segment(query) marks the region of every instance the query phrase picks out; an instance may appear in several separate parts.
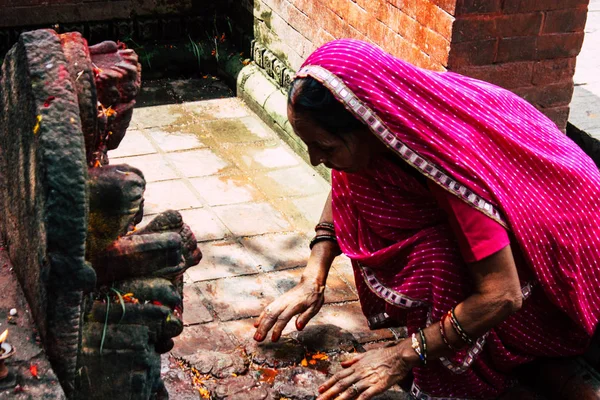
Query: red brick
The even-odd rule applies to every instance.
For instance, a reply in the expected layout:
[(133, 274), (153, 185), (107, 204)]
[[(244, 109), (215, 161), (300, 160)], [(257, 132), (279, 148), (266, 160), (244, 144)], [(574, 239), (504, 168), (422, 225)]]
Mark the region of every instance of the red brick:
[(499, 63), (506, 62), (515, 61), (536, 60), (537, 42), (537, 37), (533, 36), (529, 37), (501, 38), (499, 42), (497, 55), (495, 61)]
[(315, 38), (314, 45), (318, 47), (330, 41), (336, 40), (334, 39), (336, 38), (323, 29), (319, 29)]
[(546, 15), (543, 28), (541, 33), (552, 33), (575, 32), (579, 32), (584, 30), (587, 16), (587, 8), (580, 8), (578, 9), (551, 11), (547, 12)]
[[(409, 38), (414, 45), (426, 54), (427, 54), (440, 63), (446, 64), (449, 50), (449, 41), (438, 33), (421, 24), (417, 21), (395, 7), (391, 7), (390, 17), (391, 19), (388, 26), (391, 30), (399, 34), (405, 38)], [(377, 43), (386, 43), (384, 42), (374, 42)]]
[(423, 45), (419, 46), (424, 49), (424, 52), (430, 56), (433, 60), (445, 65), (447, 63), (451, 44), (451, 43), (439, 34), (428, 28), (424, 28), (425, 41)]
[(568, 58), (549, 60), (541, 61), (535, 63), (533, 71), (533, 78), (532, 83), (535, 85), (541, 85), (549, 83), (553, 83), (572, 79), (575, 71), (576, 57)]
[(293, 5), (298, 9), (305, 14), (310, 17), (317, 15), (315, 11), (315, 2), (312, 0), (293, 0)]
[(485, 40), (496, 38), (496, 28), (497, 18), (494, 16), (486, 15), (484, 16), (458, 17), (455, 21), (452, 33), (452, 42), (455, 43), (468, 41)]
[(587, 6), (590, 0), (504, 0), (503, 11), (506, 13), (513, 13), (537, 11), (544, 11), (575, 8), (582, 6)]
[(303, 13), (298, 9), (294, 6), (289, 6), (287, 9), (287, 16), (286, 21), (292, 28), (296, 30), (305, 37), (311, 40), (316, 36), (316, 32), (317, 28), (312, 22), (308, 16)]
[(448, 62), (448, 69), (454, 69), (460, 66), (469, 65), (485, 65), (493, 63), (496, 55), (496, 50), (497, 40), (489, 40), (466, 42), (457, 43), (452, 45), (450, 51)]
[(455, 15), (457, 16), (467, 14), (480, 14), (495, 13), (500, 11), (502, 7), (502, 3), (501, 0), (457, 0), (456, 10)]
[(387, 3), (382, 0), (370, 0), (359, 6), (363, 9), (369, 14), (373, 16), (379, 20), (383, 20), (387, 11)]
[(543, 21), (543, 14), (540, 12), (534, 12), (532, 13), (516, 14), (500, 16), (497, 20), (497, 30), (496, 32), (499, 37), (510, 37), (538, 35)]
[(500, 64), (496, 64), (481, 66), (470, 66), (460, 67), (452, 71), (488, 82), (509, 89), (523, 87), (530, 85), (531, 83), (535, 61), (519, 62)]
[(432, 0), (434, 4), (435, 4), (450, 15), (454, 15), (455, 14), (456, 4), (456, 0)]
[(423, 28), (422, 25), (402, 11), (397, 9), (396, 8), (397, 12), (394, 12), (393, 19), (389, 27), (395, 32), (410, 40), (415, 44), (419, 42), (422, 38), (420, 32)]
[(350, 26), (354, 27), (360, 32), (364, 34), (367, 32), (367, 28), (369, 24), (377, 23), (378, 22), (373, 15), (369, 14), (359, 6), (353, 3), (350, 3), (348, 9), (348, 13), (346, 19)]
[(540, 59), (568, 58), (577, 56), (580, 52), (584, 37), (584, 32), (576, 32), (574, 33), (543, 35), (538, 38), (537, 48), (538, 46), (537, 54), (537, 58)]
[(454, 21), (454, 17), (446, 12), (442, 8), (438, 7), (433, 13), (431, 21), (428, 26), (432, 29), (440, 34), (445, 38), (450, 39), (452, 35), (452, 29)]
[(418, 48), (403, 37), (395, 33), (388, 29), (386, 32), (385, 37), (386, 49), (395, 56), (422, 68), (431, 68), (439, 64), (432, 62), (431, 59)]
[(512, 89), (513, 92), (527, 100), (533, 105), (544, 108), (550, 108), (560, 106), (565, 106), (569, 104), (571, 100), (574, 88), (573, 81), (539, 86), (534, 86), (523, 88)]
[(567, 123), (570, 110), (570, 106), (557, 106), (559, 107), (545, 108), (541, 109), (540, 111), (545, 114), (548, 118), (554, 122), (557, 126), (560, 129), (564, 132), (566, 128)]
[(453, 19), (451, 15), (434, 3), (428, 0), (422, 0), (420, 1), (404, 1), (398, 8), (424, 26), (429, 28), (439, 33), (448, 39), (450, 38), (452, 30)]
[(322, 26), (327, 32), (336, 38), (348, 37), (350, 33), (350, 26), (335, 13), (320, 2), (315, 2), (314, 6), (315, 8), (315, 15), (319, 15)]
[(408, 61), (407, 56), (410, 50), (409, 49), (412, 45), (405, 39), (400, 35), (388, 29), (384, 34), (386, 46), (386, 49), (393, 55), (404, 60)]
[(379, 16), (381, 17), (377, 19), (387, 26), (390, 27), (390, 23), (391, 24), (395, 14), (396, 13), (398, 12), (398, 9), (392, 5), (386, 2), (385, 7), (385, 11)]
[(368, 25), (367, 30), (366, 36), (372, 41), (377, 44), (381, 45), (385, 45), (384, 39), (387, 28), (384, 24), (376, 20)]
[(477, 15), (458, 17), (455, 22), (453, 30), (453, 42), (469, 41), (522, 36), (533, 36), (538, 34), (542, 23), (543, 15), (540, 11), (535, 13), (519, 14), (511, 14), (503, 16), (497, 15)]
[(369, 41), (369, 39), (366, 35), (352, 27), (351, 28), (348, 24), (348, 33), (345, 37), (359, 40), (364, 41)]
[(326, 4), (328, 8), (334, 12), (337, 15), (343, 19), (347, 15), (349, 3), (350, 3), (350, 0), (328, 0), (328, 1), (324, 3)]

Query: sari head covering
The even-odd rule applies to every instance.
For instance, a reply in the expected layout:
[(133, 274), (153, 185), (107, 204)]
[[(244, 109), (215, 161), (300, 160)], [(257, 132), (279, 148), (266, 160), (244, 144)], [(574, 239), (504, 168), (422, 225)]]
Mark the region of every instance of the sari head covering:
[[(502, 88), (450, 72), (426, 71), (396, 58), (373, 45), (355, 40), (337, 40), (320, 47), (304, 62), (296, 77), (311, 77), (321, 82), (398, 157), (411, 167), (412, 173), (383, 157), (359, 173), (332, 172), (332, 194), (334, 221), (341, 250), (352, 260), (363, 310), (373, 327), (391, 316), (412, 330), (437, 321), (450, 308), (468, 296), (472, 289), (468, 274), (445, 216), (427, 189), (413, 177), (415, 171), (504, 226), (522, 254), (525, 269), (519, 269), (525, 299), (530, 295), (532, 285), (537, 294), (525, 302), (522, 309), (478, 341), (475, 346), (451, 360), (442, 359), (443, 365), (456, 374), (464, 374), (464, 380), (453, 386), (444, 385), (438, 376), (431, 380), (417, 367), (414, 378), (431, 392), (446, 396), (487, 397), (497, 395), (509, 383), (504, 373), (536, 356), (580, 354), (596, 329), (600, 315), (600, 174), (591, 159), (557, 128), (555, 124), (523, 99)], [(484, 351), (485, 338), (493, 350)]]

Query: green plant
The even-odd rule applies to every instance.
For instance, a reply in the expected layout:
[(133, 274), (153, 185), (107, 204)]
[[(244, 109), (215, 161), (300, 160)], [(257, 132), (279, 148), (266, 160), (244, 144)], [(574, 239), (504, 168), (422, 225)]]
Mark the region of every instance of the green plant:
[[(138, 43), (129, 36), (123, 37), (123, 42), (128, 44), (128, 46), (134, 50), (138, 54), (139, 60), (142, 65), (146, 64), (150, 70), (152, 67), (152, 59), (159, 54), (159, 51), (155, 48), (148, 50), (146, 46)], [(133, 45), (131, 47), (130, 43)]]
[[(101, 338), (100, 349), (100, 355), (102, 355), (104, 343), (106, 335), (111, 301), (110, 295), (107, 292), (106, 297), (107, 303), (105, 319)], [(113, 288), (110, 289), (118, 296), (122, 309), (122, 314), (119, 323), (123, 320), (126, 311), (124, 299), (119, 291)]]
[(110, 308), (110, 304), (111, 302), (110, 297), (107, 293), (106, 295), (106, 299), (107, 303), (105, 319), (101, 338), (100, 349), (100, 354), (102, 357), (103, 348), (108, 324), (108, 320)]
[(196, 43), (192, 39), (188, 34), (189, 42), (190, 40), (189, 47), (193, 53), (195, 58), (196, 58), (198, 64), (198, 68), (201, 69), (202, 64), (202, 60), (205, 56), (205, 53), (204, 48), (200, 42)]

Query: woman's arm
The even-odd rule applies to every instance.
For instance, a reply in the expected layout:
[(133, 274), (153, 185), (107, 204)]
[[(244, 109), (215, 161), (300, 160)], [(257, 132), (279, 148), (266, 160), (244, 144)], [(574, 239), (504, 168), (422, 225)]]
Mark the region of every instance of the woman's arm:
[[(321, 286), (325, 286), (328, 274), (332, 263), (336, 256), (340, 253), (338, 245), (331, 241), (327, 240), (315, 244), (312, 250), (306, 267), (302, 276), (302, 280), (306, 280), (313, 281)], [(332, 202), (331, 190), (325, 204), (319, 222), (333, 223)], [(326, 230), (318, 230), (315, 234), (331, 234)]]
[[(456, 318), (462, 327), (474, 340), (499, 324), (521, 308), (522, 302), (522, 294), (519, 278), (510, 246), (506, 246), (505, 248), (480, 261), (468, 264), (474, 288), (473, 294), (456, 306), (455, 311)], [(435, 323), (424, 330), (427, 344), (427, 351), (428, 359), (432, 360), (453, 354), (443, 341), (439, 329), (439, 323)], [(445, 330), (448, 340), (453, 347), (458, 348), (466, 347), (466, 345), (451, 325), (450, 320), (445, 319)], [(409, 345), (409, 350), (403, 349), (405, 359), (414, 361), (416, 353)]]
[[(518, 275), (510, 246), (507, 246), (501, 250), (477, 262), (468, 264), (474, 287), (474, 293), (457, 306), (455, 310), (456, 317), (462, 327), (474, 340), (501, 322), (520, 309), (522, 302), (522, 297)], [(336, 374), (319, 388), (320, 395), (317, 400), (335, 399), (338, 395), (342, 399), (358, 398), (360, 400), (365, 400), (383, 392), (406, 377), (411, 368), (422, 364), (411, 344), (411, 338), (407, 338), (394, 346), (370, 351), (362, 354), (343, 364), (345, 369)], [(427, 360), (432, 362), (440, 357), (448, 356), (454, 354), (442, 340), (438, 320), (424, 330), (427, 346)], [(462, 348), (466, 345), (451, 325), (450, 320), (445, 319), (445, 330), (450, 344), (455, 348)], [(424, 344), (419, 340), (422, 350)]]
[[(254, 336), (255, 341), (263, 341), (272, 328), (272, 341), (277, 341), (285, 327), (295, 315), (299, 315), (296, 321), (296, 328), (301, 331), (313, 316), (317, 314), (324, 302), (324, 291), (327, 278), (333, 260), (340, 253), (338, 245), (334, 242), (327, 240), (316, 243), (313, 247), (310, 256), (299, 283), (292, 289), (267, 306), (258, 318), (254, 325), (257, 329)], [(332, 212), (331, 191), (324, 206), (320, 221), (331, 223), (333, 219)], [(319, 230), (316, 234), (332, 234), (327, 230)]]

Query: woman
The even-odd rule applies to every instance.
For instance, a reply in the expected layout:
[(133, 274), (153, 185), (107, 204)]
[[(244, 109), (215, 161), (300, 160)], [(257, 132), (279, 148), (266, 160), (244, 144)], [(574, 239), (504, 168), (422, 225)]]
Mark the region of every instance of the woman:
[(293, 316), (298, 315), (295, 326), (301, 330), (323, 305), (325, 282), (331, 263), (340, 250), (352, 260), (362, 309), (371, 328), (406, 324), (410, 337), (393, 346), (358, 355), (320, 388), (320, 399), (348, 398), (368, 399), (402, 380), (412, 370), (414, 379), (411, 391), (416, 398), (491, 398), (502, 394), (512, 383), (511, 370), (536, 358), (578, 355), (587, 348), (600, 316), (600, 213), (600, 174), (594, 163), (549, 120), (527, 102), (500, 87), (455, 74), (421, 70), (394, 57), (369, 44), (352, 40), (339, 40), (324, 45), (309, 57), (295, 78), (289, 95), (288, 116), (296, 134), (307, 144), (312, 164), (332, 167), (332, 187), (313, 240), (311, 255), (300, 284), (267, 307), (256, 322), (255, 340), (264, 340), (271, 328), (274, 342)]

